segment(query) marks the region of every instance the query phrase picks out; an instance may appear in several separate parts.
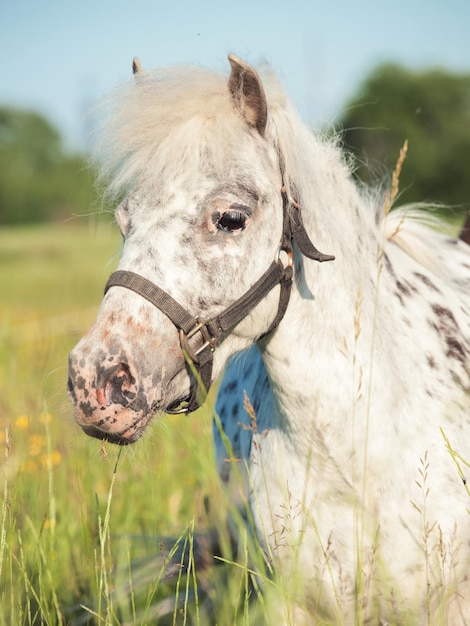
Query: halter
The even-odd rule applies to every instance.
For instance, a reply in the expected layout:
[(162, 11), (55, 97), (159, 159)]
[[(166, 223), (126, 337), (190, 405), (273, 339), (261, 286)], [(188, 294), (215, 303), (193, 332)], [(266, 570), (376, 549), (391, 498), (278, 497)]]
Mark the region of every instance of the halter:
[[(181, 349), (193, 375), (188, 398), (181, 402), (179, 401), (167, 408), (166, 412), (172, 414), (193, 412), (200, 407), (211, 384), (213, 357), (213, 353), (220, 338), (231, 330), (251, 312), (256, 306), (275, 286), (280, 285), (280, 295), (277, 313), (270, 327), (262, 336), (266, 336), (278, 326), (286, 311), (291, 292), (293, 273), (293, 240), (304, 256), (319, 262), (334, 260), (334, 256), (324, 254), (318, 251), (310, 240), (303, 224), (299, 205), (294, 201), (289, 201), (286, 188), (282, 187), (281, 191), (283, 206), (283, 229), (281, 242), (274, 260), (268, 269), (245, 294), (239, 298), (220, 314), (205, 320), (191, 314), (166, 292), (147, 279), (131, 271), (119, 270), (111, 274), (105, 288), (104, 293), (114, 286), (124, 287), (142, 296), (164, 313), (178, 329)], [(281, 259), (281, 252), (287, 253), (287, 263), (284, 265)]]

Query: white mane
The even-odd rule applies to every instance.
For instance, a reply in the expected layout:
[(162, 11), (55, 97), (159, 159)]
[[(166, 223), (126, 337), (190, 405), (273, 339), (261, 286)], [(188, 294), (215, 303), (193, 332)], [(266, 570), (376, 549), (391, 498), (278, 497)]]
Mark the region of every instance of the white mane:
[[(102, 177), (109, 182), (110, 190), (117, 193), (139, 184), (148, 184), (155, 172), (155, 157), (160, 150), (165, 153), (162, 160), (168, 166), (172, 156), (180, 165), (182, 154), (190, 150), (202, 159), (204, 148), (210, 148), (213, 159), (217, 163), (216, 151), (237, 145), (244, 123), (234, 107), (228, 91), (226, 76), (200, 67), (185, 66), (168, 69), (144, 72), (115, 90), (98, 106), (99, 118), (97, 132), (96, 157)], [(312, 175), (309, 145), (316, 147), (317, 155), (326, 168), (336, 168), (343, 157), (332, 141), (323, 142), (313, 136), (303, 124), (288, 100), (278, 80), (268, 68), (263, 73), (263, 83), (267, 97), (270, 121), (279, 140), (287, 171), (297, 171), (299, 187), (304, 187), (305, 177), (311, 182)], [(299, 151), (294, 148), (301, 144), (305, 150)], [(349, 175), (349, 169), (344, 165), (345, 174)]]
[(101, 119), (98, 129), (99, 140), (96, 147), (96, 157), (102, 178), (108, 182), (111, 193), (118, 194), (138, 186), (151, 192), (157, 165), (164, 165), (166, 173), (172, 162), (176, 163), (176, 169), (180, 170), (182, 159), (186, 158), (193, 167), (195, 160), (210, 159), (211, 165), (223, 162), (222, 153), (230, 146), (236, 146), (243, 128), (243, 121), (235, 111), (228, 92), (226, 76), (200, 67), (185, 66), (142, 73), (113, 92), (99, 107)]

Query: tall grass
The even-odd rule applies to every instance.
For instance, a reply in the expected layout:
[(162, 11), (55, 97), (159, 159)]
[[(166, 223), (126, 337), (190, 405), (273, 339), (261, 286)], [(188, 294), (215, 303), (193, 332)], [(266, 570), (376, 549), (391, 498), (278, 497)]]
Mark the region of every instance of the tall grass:
[[(96, 624), (211, 623), (215, 611), (225, 624), (238, 618), (240, 590), (248, 587), (248, 566), (237, 569), (229, 578), (222, 572), (231, 565), (208, 569), (201, 578), (196, 571), (196, 531), (202, 534), (215, 526), (225, 529), (224, 507), (214, 506), (208, 512), (205, 501), (220, 503), (223, 498), (213, 464), (211, 412), (203, 409), (193, 416), (165, 416), (156, 422), (140, 443), (122, 450), (85, 437), (72, 419), (72, 409), (66, 396), (67, 354), (95, 317), (107, 275), (114, 269), (114, 260), (120, 249), (120, 235), (110, 223), (94, 221), (42, 227), (0, 230), (0, 292), (3, 296), (0, 311), (0, 441), (1, 453), (0, 562), (0, 625), (73, 624)], [(181, 559), (185, 565), (173, 566), (172, 581), (168, 571), (172, 558)], [(223, 584), (223, 593), (216, 590)]]

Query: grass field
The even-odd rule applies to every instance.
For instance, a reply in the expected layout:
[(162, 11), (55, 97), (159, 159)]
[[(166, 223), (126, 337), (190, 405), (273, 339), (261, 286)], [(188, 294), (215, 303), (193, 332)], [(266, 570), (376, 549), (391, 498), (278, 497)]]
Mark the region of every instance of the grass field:
[[(241, 590), (247, 583), (247, 572), (237, 567), (238, 576), (229, 576), (234, 593), (230, 596), (225, 580), (223, 593), (216, 593), (222, 577), (208, 572), (205, 583), (206, 595), (212, 595), (209, 610), (192, 576), (178, 576), (170, 589), (162, 578), (163, 566), (172, 542), (161, 547), (161, 537), (181, 537), (190, 552), (194, 531), (203, 532), (210, 526), (225, 523), (219, 514), (221, 494), (212, 459), (210, 411), (202, 410), (191, 416), (167, 416), (155, 422), (141, 442), (123, 450), (86, 437), (74, 422), (66, 394), (67, 354), (95, 317), (107, 276), (115, 267), (121, 243), (117, 230), (109, 221), (93, 219), (87, 222), (0, 230), (0, 511), (0, 625), (63, 624), (155, 624), (157, 613), (167, 613), (166, 623), (191, 623), (209, 624), (207, 610), (220, 612), (214, 623), (233, 623)], [(218, 503), (208, 515), (204, 500)]]

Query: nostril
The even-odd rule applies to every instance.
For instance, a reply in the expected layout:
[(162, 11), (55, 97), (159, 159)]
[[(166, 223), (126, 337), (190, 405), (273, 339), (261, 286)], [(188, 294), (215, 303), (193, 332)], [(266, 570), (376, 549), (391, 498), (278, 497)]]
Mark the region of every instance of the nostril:
[(124, 363), (119, 363), (105, 370), (99, 371), (97, 378), (97, 398), (99, 403), (103, 405), (119, 404), (126, 406), (130, 404), (135, 396), (135, 379), (132, 375), (128, 364)]

